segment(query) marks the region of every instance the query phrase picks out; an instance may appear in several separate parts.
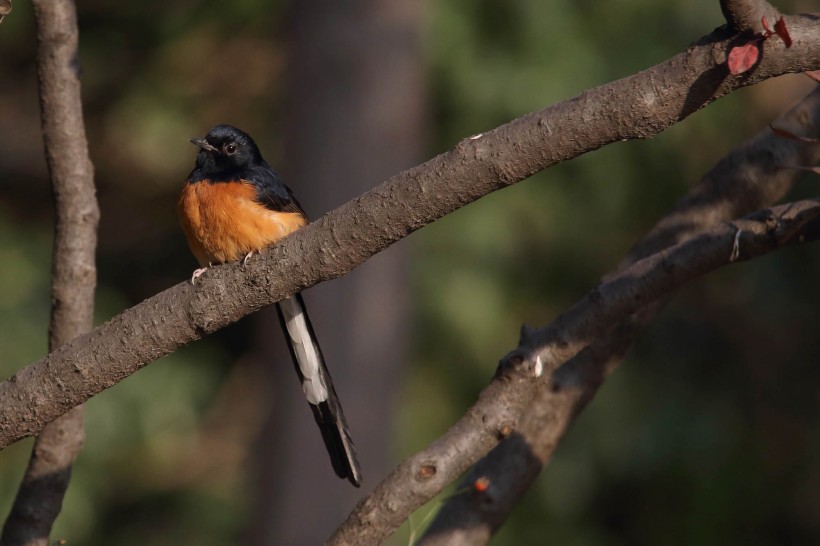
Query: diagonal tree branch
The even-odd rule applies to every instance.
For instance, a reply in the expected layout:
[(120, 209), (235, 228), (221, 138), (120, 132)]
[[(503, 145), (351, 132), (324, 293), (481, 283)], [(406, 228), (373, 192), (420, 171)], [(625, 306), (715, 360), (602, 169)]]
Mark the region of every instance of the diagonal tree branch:
[[(506, 519), (517, 502), (549, 459), (568, 426), (593, 396), (606, 377), (617, 365), (649, 322), (663, 306), (662, 300), (619, 322), (598, 340), (574, 358), (565, 363), (559, 362), (552, 365), (556, 370), (550, 383), (541, 385), (526, 412), (516, 437), (499, 445), (470, 471), (462, 486), (467, 488), (481, 477), (492, 485), (487, 494), (466, 494), (453, 497), (442, 508), (420, 543), (426, 546), (445, 544), (454, 546), (485, 543)], [(782, 138), (767, 129), (731, 152), (710, 170), (696, 187), (636, 245), (611, 277), (642, 258), (704, 232), (719, 222), (734, 218), (775, 202), (783, 197), (799, 173), (795, 168), (820, 161), (820, 144), (810, 144)], [(772, 125), (800, 135), (820, 135), (820, 86), (777, 120)]]
[[(52, 182), (56, 212), (52, 273), (52, 309), (49, 333), (49, 350), (53, 351), (75, 337), (91, 330), (93, 323), (94, 291), (96, 284), (95, 254), (99, 213), (93, 181), (93, 168), (89, 157), (82, 114), (77, 61), (78, 31), (74, 3), (69, 0), (35, 0), (33, 4), (38, 33), (37, 57), (43, 132), (47, 162)], [(36, 439), (28, 466), (0, 540), (2, 545), (47, 545), (52, 526), (61, 509), (64, 495), (69, 483), (72, 465), (83, 444), (83, 406), (79, 405), (47, 425)]]
[[(0, 384), (0, 447), (40, 430), (45, 423), (165, 354), (297, 290), (346, 273), (383, 248), (428, 223), (484, 195), (518, 181), (553, 164), (618, 140), (650, 137), (732, 90), (782, 73), (818, 69), (818, 20), (811, 15), (788, 18), (795, 44), (790, 50), (775, 42), (765, 44), (767, 54), (754, 72), (742, 78), (729, 77), (724, 62), (729, 37), (718, 31), (667, 62), (623, 80), (585, 92), (579, 96), (460, 143), (454, 150), (397, 176), (297, 233), (244, 269), (234, 265), (216, 268), (197, 286), (178, 285), (122, 313), (91, 333), (71, 342)], [(506, 434), (514, 422), (482, 423), (480, 407), (470, 412), (462, 426), (486, 429), (483, 445), (459, 445), (468, 448), (451, 467), (466, 467), (491, 446), (498, 434)], [(527, 365), (506, 367), (488, 390), (502, 397), (521, 382), (527, 389)], [(448, 474), (423, 463), (419, 468), (421, 478)], [(427, 492), (412, 499), (420, 502)]]
[[(642, 260), (602, 283), (549, 325), (537, 331), (524, 329), (519, 347), (502, 360), (498, 374), (463, 419), (425, 450), (408, 458), (367, 497), (358, 504), (351, 515), (326, 544), (333, 545), (358, 545), (379, 544), (397, 529), (412, 512), (456, 477), (458, 468), (465, 465), (476, 444), (481, 448), (487, 445), (479, 425), (472, 438), (463, 430), (467, 419), (495, 423), (498, 411), (507, 400), (532, 399), (527, 395), (542, 386), (555, 370), (552, 366), (570, 360), (593, 342), (597, 335), (620, 317), (631, 314), (694, 279), (738, 260), (733, 255), (733, 248), (738, 240), (742, 261), (758, 257), (787, 245), (819, 237), (820, 200), (806, 200), (762, 211), (748, 217), (721, 225)], [(485, 402), (492, 389), (501, 389), (507, 397), (487, 409)], [(499, 437), (510, 435), (505, 443), (523, 442), (522, 434), (503, 427), (497, 433)], [(548, 387), (558, 391), (564, 389), (553, 381)], [(508, 383), (511, 388), (498, 387), (498, 383)], [(521, 461), (514, 459), (506, 463), (513, 465)]]
[(648, 138), (731, 91), (777, 75), (820, 68), (820, 20), (811, 14), (787, 17), (794, 44), (788, 49), (779, 40), (765, 43), (766, 54), (752, 73), (730, 77), (724, 64), (730, 38), (720, 29), (666, 62), (627, 78), (593, 89), (478, 136), (463, 140), (453, 150), (400, 174), (295, 233), (243, 269), (236, 264), (213, 268), (195, 288), (183, 282), (129, 309), (89, 333), (69, 343), (0, 384), (0, 447), (38, 432), (49, 421), (164, 355), (294, 292), (349, 272), (374, 254), (417, 229), (489, 193), (519, 181), (551, 165), (622, 139)]

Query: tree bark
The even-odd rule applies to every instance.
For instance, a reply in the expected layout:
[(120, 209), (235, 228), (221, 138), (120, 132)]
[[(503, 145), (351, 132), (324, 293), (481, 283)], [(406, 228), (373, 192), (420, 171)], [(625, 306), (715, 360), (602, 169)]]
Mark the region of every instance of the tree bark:
[[(762, 60), (751, 72), (738, 77), (729, 76), (724, 60), (733, 36), (720, 29), (666, 62), (622, 80), (592, 90), (488, 132), (463, 140), (453, 150), (396, 176), (294, 234), (245, 267), (235, 264), (211, 268), (194, 287), (185, 282), (134, 306), (88, 334), (70, 342), (0, 384), (0, 447), (40, 431), (47, 422), (154, 360), (283, 297), (324, 280), (344, 275), (384, 248), (438, 218), (493, 191), (511, 185), (548, 166), (619, 140), (650, 137), (727, 93), (778, 74), (820, 68), (820, 24), (815, 16), (786, 17), (793, 43), (790, 49), (778, 40), (766, 40)], [(340, 535), (350, 536), (357, 528), (366, 541), (385, 536), (411, 512), (512, 431), (535, 391), (532, 376), (539, 358), (555, 363), (574, 356), (584, 345), (564, 339), (566, 329), (553, 332), (549, 349), (543, 349), (544, 335), (525, 336), (525, 347), (511, 356), (479, 401), (453, 429), (455, 436), (444, 437), (435, 446), (454, 440), (446, 449), (448, 458), (432, 462), (420, 456), (403, 465), (377, 492), (403, 491), (399, 498), (379, 497), (380, 502), (362, 503)], [(575, 335), (593, 337), (605, 333), (608, 322), (595, 331), (583, 313), (609, 306), (595, 317), (612, 321), (672, 289), (686, 277), (662, 273), (669, 263), (663, 255), (655, 261), (637, 264), (626, 272), (647, 277), (645, 285), (611, 283), (603, 285), (556, 325), (579, 327)], [(696, 274), (725, 263), (722, 246), (728, 233), (715, 233), (718, 242), (699, 241), (704, 247), (675, 248), (682, 256), (707, 262), (692, 262), (687, 274)], [(764, 222), (747, 221), (752, 240), (743, 240), (743, 248), (765, 251)], [(698, 250), (711, 253), (699, 258)]]
[[(53, 351), (79, 335), (90, 331), (93, 325), (94, 293), (96, 282), (95, 254), (99, 214), (82, 113), (77, 57), (78, 31), (74, 3), (69, 0), (35, 0), (33, 4), (37, 29), (37, 58), (43, 135), (47, 162), (52, 184), (56, 214), (53, 250), (52, 279), (52, 307), (49, 334), (49, 350)], [(4, 546), (20, 545), (43, 546), (48, 545), (51, 528), (62, 507), (62, 501), (70, 479), (72, 465), (83, 444), (83, 406), (79, 405), (44, 427), (36, 439), (28, 466), (0, 540)]]
[[(410, 514), (440, 491), (501, 439), (519, 445), (532, 458), (535, 454), (521, 433), (528, 418), (526, 411), (535, 394), (545, 387), (557, 392), (574, 387), (555, 380), (554, 372), (592, 345), (599, 334), (623, 316), (627, 316), (666, 296), (686, 283), (718, 268), (742, 260), (749, 260), (788, 245), (816, 240), (820, 235), (820, 200), (806, 200), (780, 206), (723, 224), (637, 262), (617, 275), (603, 282), (548, 326), (538, 330), (523, 328), (519, 346), (501, 361), (496, 376), (463, 418), (424, 450), (408, 458), (369, 495), (363, 499), (326, 544), (335, 546), (380, 544), (401, 525)], [(469, 484), (480, 497), (489, 491), (483, 485)]]
[[(467, 494), (454, 496), (442, 508), (419, 543), (426, 546), (445, 545), (473, 545), (486, 543), (502, 524), (546, 464), (569, 426), (595, 394), (608, 375), (615, 369), (640, 335), (666, 302), (661, 300), (620, 321), (604, 336), (555, 372), (551, 381), (539, 388), (515, 438), (502, 443), (477, 464), (463, 480), (461, 488), (469, 488), (480, 477), (492, 484), (486, 494)], [(710, 170), (690, 193), (642, 239), (609, 277), (613, 277), (637, 261), (702, 233), (718, 224), (778, 201), (786, 194), (799, 174), (798, 167), (815, 164), (820, 158), (820, 143), (811, 144), (779, 137), (767, 128), (754, 138), (733, 150)], [(776, 120), (771, 125), (798, 135), (820, 138), (820, 87)]]
[(545, 168), (616, 141), (653, 136), (702, 107), (732, 91), (784, 73), (820, 69), (820, 22), (812, 15), (787, 17), (794, 44), (789, 49), (777, 41), (767, 41), (768, 52), (752, 73), (730, 78), (724, 62), (730, 39), (718, 31), (668, 61), (634, 75), (591, 90), (487, 132), (461, 141), (450, 151), (399, 174), (293, 234), (244, 267), (234, 264), (211, 268), (194, 287), (185, 281), (123, 312), (86, 335), (73, 340), (0, 384), (0, 448), (39, 431), (50, 421), (156, 359), (299, 290), (348, 273), (375, 254), (427, 224), (491, 192), (509, 186)]

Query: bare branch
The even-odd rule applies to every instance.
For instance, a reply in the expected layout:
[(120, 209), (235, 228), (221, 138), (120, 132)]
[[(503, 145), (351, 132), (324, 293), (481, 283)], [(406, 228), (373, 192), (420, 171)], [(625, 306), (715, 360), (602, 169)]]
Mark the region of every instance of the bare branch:
[[(485, 444), (460, 431), (454, 444), (449, 437), (455, 428), (462, 427), (467, 419), (495, 420), (495, 414), (505, 401), (529, 397), (534, 383), (558, 393), (574, 385), (556, 382), (555, 367), (571, 359), (594, 341), (597, 332), (605, 331), (609, 325), (673, 291), (688, 282), (720, 267), (733, 263), (732, 252), (736, 237), (740, 239), (741, 259), (748, 260), (797, 242), (803, 242), (802, 231), (810, 226), (813, 239), (817, 231), (817, 219), (820, 215), (820, 200), (807, 200), (759, 212), (746, 218), (723, 224), (698, 236), (639, 261), (621, 273), (602, 283), (547, 327), (530, 333), (502, 364), (502, 368), (516, 357), (531, 365), (516, 367), (530, 373), (530, 383), (508, 382), (508, 375), (501, 372), (481, 394), (479, 401), (459, 423), (425, 450), (412, 456), (363, 500), (326, 544), (333, 545), (358, 545), (379, 544), (397, 528), (420, 504), (415, 504), (427, 494), (426, 474), (411, 471), (422, 461), (435, 470), (459, 466), (475, 452), (474, 443)], [(505, 399), (493, 405), (490, 413), (475, 415), (477, 406), (483, 406), (491, 390), (504, 393)], [(520, 444), (524, 437), (514, 431), (510, 443)], [(513, 466), (522, 461), (516, 458), (504, 462)], [(539, 378), (538, 368), (552, 381)]]
[[(407, 516), (432, 497), (424, 484), (403, 479), (414, 474), (409, 470), (418, 459), (439, 453), (437, 440), (430, 448), (410, 458), (378, 486), (367, 498), (363, 499), (330, 540), (330, 544), (359, 544), (378, 543), (392, 533)], [(611, 87), (606, 86), (584, 93), (580, 96), (536, 114), (532, 114), (480, 137), (481, 141), (534, 116), (540, 116), (540, 125), (548, 129), (548, 144), (542, 144), (547, 151), (553, 138), (570, 145), (578, 144), (585, 145), (591, 135), (595, 135), (600, 127), (599, 123), (606, 115), (597, 111), (590, 113), (584, 109), (588, 106), (594, 108), (599, 101), (606, 103), (612, 99), (630, 104), (653, 105), (657, 95), (656, 90), (645, 89), (643, 84), (655, 81), (669, 82), (666, 76), (660, 76), (667, 70), (675, 72), (674, 68), (682, 60), (680, 55), (671, 61), (620, 81), (629, 83), (630, 89), (615, 91), (609, 89), (609, 100), (595, 93)], [(640, 309), (635, 300), (627, 302), (630, 306), (621, 309), (609, 308), (607, 312), (616, 311), (608, 324), (600, 325), (597, 331), (574, 332), (573, 339), (561, 338), (561, 331), (567, 331), (568, 325), (564, 321), (581, 320), (575, 307), (569, 319), (567, 315), (555, 322), (561, 327), (548, 331), (558, 337), (542, 341), (549, 344), (549, 350), (539, 348), (545, 367), (549, 361), (556, 366), (574, 356), (602, 332), (606, 331), (606, 326), (617, 322), (624, 315)], [(443, 468), (444, 463), (455, 469), (460, 468), (466, 463), (471, 464), (482, 455), (487, 431), (479, 427), (473, 431), (482, 440), (471, 443), (463, 438), (470, 433), (466, 430), (460, 431), (459, 438), (458, 460), (438, 461), (435, 467), (440, 474), (452, 475)], [(626, 116), (624, 120), (630, 134), (635, 135), (644, 129), (651, 130), (657, 121), (655, 110), (646, 120), (645, 126), (636, 118), (623, 113), (614, 102), (608, 106), (610, 113), (617, 112)], [(579, 123), (573, 131), (558, 121), (553, 125), (551, 114), (553, 109), (560, 110), (563, 104), (570, 104), (581, 107), (574, 119)], [(535, 357), (532, 331), (515, 353), (531, 365)], [(696, 90), (702, 82), (711, 78), (705, 73), (689, 88), (693, 92), (677, 104), (681, 113), (690, 111), (690, 99), (699, 94)], [(712, 72), (724, 63), (727, 41), (715, 46), (711, 51), (720, 57)], [(529, 148), (518, 139), (508, 137), (514, 149), (524, 150), (522, 157), (526, 158)], [(464, 419), (455, 425), (447, 435), (470, 419), (476, 407), (472, 407)], [(519, 394), (528, 403), (533, 391), (526, 389)], [(516, 397), (502, 388), (505, 401)], [(486, 388), (477, 405), (485, 408), (484, 398), (487, 394)], [(707, 37), (698, 43), (713, 43), (714, 37)], [(748, 77), (755, 77), (765, 60)], [(484, 418), (492, 419), (492, 415), (481, 414)], [(801, 31), (803, 41), (809, 36)], [(812, 21), (817, 19), (811, 16), (805, 16)], [(649, 80), (643, 81), (642, 76), (648, 76)], [(610, 129), (619, 125), (615, 122)], [(501, 174), (505, 171), (499, 167)]]
[[(488, 495), (458, 495), (444, 505), (420, 543), (427, 546), (438, 545), (484, 544), (505, 520), (519, 499), (548, 461), (570, 423), (593, 396), (604, 379), (619, 363), (638, 336), (662, 307), (662, 302), (657, 302), (621, 322), (580, 354), (560, 367), (554, 375), (551, 389), (542, 384), (528, 409), (516, 436), (498, 446), (470, 472), (461, 487), (467, 487), (480, 477), (487, 477), (492, 485)], [(784, 139), (767, 129), (734, 150), (711, 169), (694, 189), (635, 246), (619, 267), (619, 272), (643, 258), (698, 234), (720, 222), (745, 214), (781, 199), (797, 176), (789, 167), (813, 163), (820, 160), (820, 145)], [(775, 121), (776, 125), (785, 127), (797, 134), (820, 135), (820, 87)]]
[[(818, 21), (809, 15), (788, 18), (795, 45), (788, 50), (775, 42), (755, 71), (740, 78), (729, 77), (724, 64), (728, 38), (718, 32), (663, 64), (534, 113), (479, 136), (463, 140), (453, 150), (401, 174), (296, 233), (244, 269), (235, 265), (213, 268), (196, 287), (180, 284), (118, 315), (89, 334), (72, 341), (0, 384), (0, 447), (39, 431), (47, 422), (156, 359), (285, 296), (316, 283), (345, 274), (382, 249), (428, 223), (495, 190), (505, 187), (549, 166), (619, 140), (650, 137), (716, 99), (736, 89), (782, 73), (820, 68)], [(479, 442), (461, 443), (468, 449), (445, 468), (418, 461), (410, 475), (428, 483), (443, 483), (483, 454), (495, 442), (491, 438), (511, 430), (506, 418), (487, 425), (478, 411), (471, 412), (459, 427), (482, 430)], [(521, 383), (532, 367), (507, 366), (485, 393), (494, 400), (517, 389), (507, 387)], [(398, 515), (421, 503), (435, 488), (429, 486), (399, 505), (383, 504)], [(521, 358), (519, 364), (533, 365), (530, 359)]]
[[(35, 0), (33, 4), (38, 31), (37, 60), (45, 151), (55, 199), (56, 213), (52, 274), (52, 311), (49, 332), (49, 349), (53, 350), (79, 335), (89, 331), (93, 324), (94, 293), (96, 282), (95, 255), (97, 226), (99, 215), (93, 180), (93, 168), (89, 158), (82, 115), (77, 60), (78, 33), (74, 3), (68, 0)], [(47, 545), (51, 528), (61, 508), (63, 497), (68, 486), (72, 465), (83, 444), (83, 406), (78, 406), (44, 427), (36, 440), (29, 464), (0, 540), (3, 545)]]
[(463, 140), (453, 150), (394, 177), (297, 232), (244, 268), (233, 265), (212, 268), (197, 285), (179, 284), (123, 312), (89, 334), (71, 342), (0, 384), (0, 447), (37, 432), (50, 420), (177, 348), (299, 290), (349, 272), (377, 252), (419, 228), (491, 192), (521, 180), (549, 166), (619, 140), (650, 137), (729, 92), (780, 74), (820, 68), (820, 22), (814, 16), (789, 16), (794, 45), (787, 49), (775, 41), (755, 71), (739, 78), (729, 77), (724, 64), (728, 40), (719, 33), (708, 37), (665, 63), (518, 119), (478, 137)]

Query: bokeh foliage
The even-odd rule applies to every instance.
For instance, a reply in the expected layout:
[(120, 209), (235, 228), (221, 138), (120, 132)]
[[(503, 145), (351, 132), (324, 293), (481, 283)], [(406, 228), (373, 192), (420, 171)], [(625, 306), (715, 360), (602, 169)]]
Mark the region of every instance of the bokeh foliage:
[[(571, 545), (813, 543), (820, 537), (820, 449), (817, 418), (819, 342), (815, 331), (817, 251), (809, 245), (719, 272), (682, 290), (571, 430), (546, 472), (496, 539), (496, 544), (534, 544), (548, 541)], [(412, 237), (413, 352), (396, 427), (396, 459), (422, 447), (454, 421), (491, 376), (496, 361), (516, 343), (520, 323), (545, 324), (590, 289), (710, 166), (736, 144), (760, 130), (808, 88), (797, 75), (732, 94), (651, 141), (617, 144), (554, 168), (452, 214)], [(80, 3), (81, 58), (88, 131), (103, 213), (99, 254), (98, 322), (186, 277), (194, 263), (176, 226), (175, 197), (194, 157), (187, 140), (217, 122), (231, 122), (253, 133), (273, 164), (287, 135), (279, 134), (287, 15), (284, 3), (167, 0), (116, 4), (99, 0)], [(239, 544), (251, 509), (245, 454), (247, 434), (227, 434), (225, 454), (202, 439), (202, 430), (224, 419), (228, 431), (238, 427), (220, 402), (250, 338), (240, 324), (149, 366), (88, 403), (88, 439), (54, 535), (79, 545)], [(430, 155), (443, 151), (459, 139), (663, 60), (722, 22), (717, 2), (447, 0), (428, 4), (427, 56), (431, 94)], [(0, 259), (2, 376), (44, 353), (49, 301), (51, 206), (39, 135), (32, 17), (27, 3), (19, 2), (0, 28)], [(31, 444), (26, 442), (7, 448), (0, 457), (0, 513), (6, 514)], [(805, 178), (794, 195), (813, 194), (816, 182)], [(806, 2), (777, 2), (783, 10), (811, 9)]]

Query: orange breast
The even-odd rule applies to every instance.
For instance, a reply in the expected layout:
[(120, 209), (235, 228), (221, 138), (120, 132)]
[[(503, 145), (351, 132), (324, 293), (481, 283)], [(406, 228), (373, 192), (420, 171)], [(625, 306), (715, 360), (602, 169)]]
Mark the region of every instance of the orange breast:
[(203, 181), (193, 184), (189, 183), (183, 189), (179, 204), (180, 220), (191, 250), (202, 267), (212, 263), (221, 263), (241, 259), (250, 252), (260, 250), (276, 242), (308, 222), (302, 214), (287, 212), (275, 212), (254, 201), (255, 189), (247, 182), (211, 183)]

